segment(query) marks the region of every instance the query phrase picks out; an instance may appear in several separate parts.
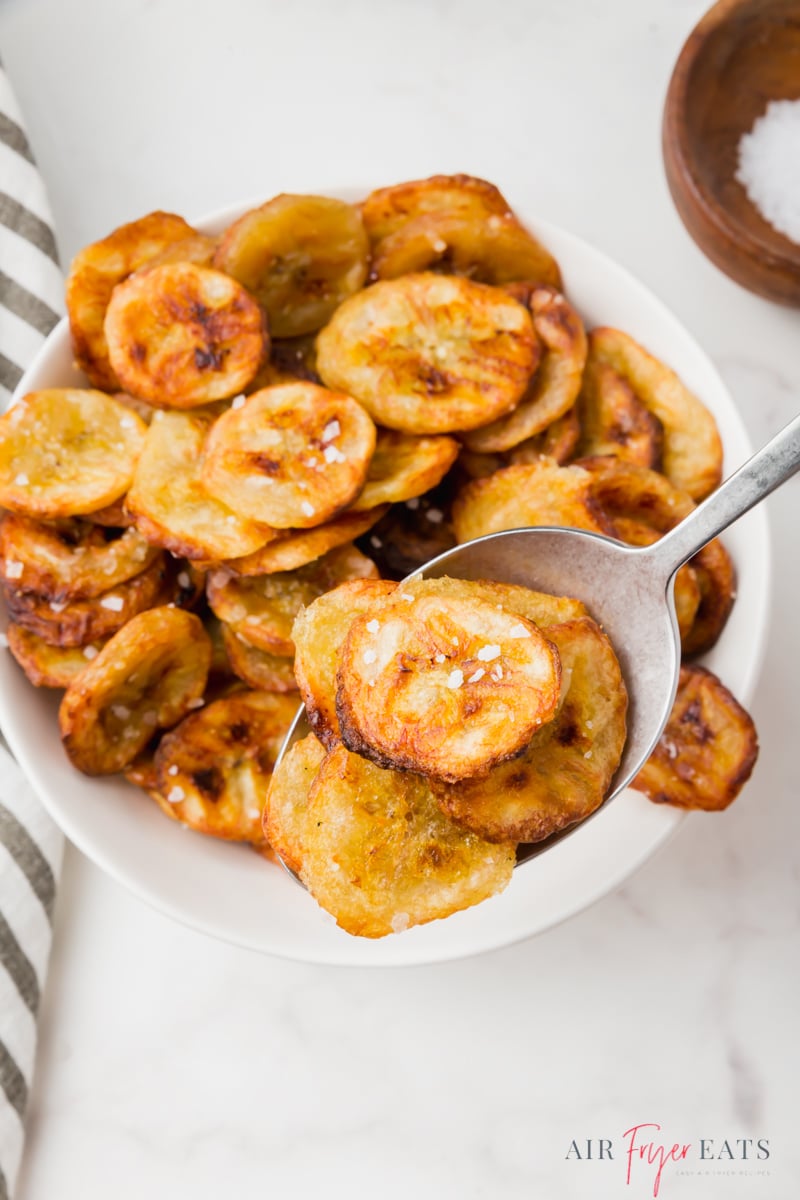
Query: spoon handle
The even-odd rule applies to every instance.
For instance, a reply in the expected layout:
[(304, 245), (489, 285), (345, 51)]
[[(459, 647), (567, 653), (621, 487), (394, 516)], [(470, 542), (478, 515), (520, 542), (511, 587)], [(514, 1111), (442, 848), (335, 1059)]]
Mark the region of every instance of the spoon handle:
[(694, 511), (670, 532), (647, 550), (654, 563), (658, 563), (669, 577), (705, 545), (753, 507), (800, 469), (800, 415), (798, 415), (765, 446), (750, 458)]

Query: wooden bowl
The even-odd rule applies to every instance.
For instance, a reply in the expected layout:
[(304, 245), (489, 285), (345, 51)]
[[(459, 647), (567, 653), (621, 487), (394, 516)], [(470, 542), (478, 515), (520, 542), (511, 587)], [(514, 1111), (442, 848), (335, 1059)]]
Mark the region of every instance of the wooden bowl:
[(720, 0), (699, 22), (682, 49), (668, 88), (663, 119), (663, 153), (669, 187), (680, 216), (696, 243), (722, 271), (751, 291), (783, 304), (800, 306), (800, 246), (776, 230), (762, 216), (736, 178), (739, 141), (772, 100), (800, 99), (800, 0)]

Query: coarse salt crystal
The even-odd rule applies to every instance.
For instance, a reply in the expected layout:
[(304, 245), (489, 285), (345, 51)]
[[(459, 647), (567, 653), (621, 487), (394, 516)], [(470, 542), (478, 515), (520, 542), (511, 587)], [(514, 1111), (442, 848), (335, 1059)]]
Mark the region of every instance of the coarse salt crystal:
[(191, 701), (187, 704), (187, 709), (199, 709), (205, 705), (205, 700), (202, 698), (198, 698)]
[(443, 254), (447, 249), (447, 243), (443, 239), (439, 238), (432, 243), (432, 247), (435, 252), (439, 254)]
[(61, 613), (67, 606), (66, 602), (57, 602), (51, 601), (49, 605), (50, 609), (55, 613)]
[(83, 648), (83, 653), (84, 657), (88, 660), (92, 660), (98, 655), (99, 651), (94, 645), (88, 645)]
[(406, 507), (410, 510), (414, 511), (418, 509), (420, 503), (419, 498), (415, 497), (406, 501)]
[(166, 797), (169, 802), (174, 804), (182, 801), (185, 797), (184, 789), (177, 785), (176, 784), (169, 792)]
[(372, 535), (370, 538), (370, 543), (374, 549), (378, 549), (382, 548), (383, 544), (381, 538), (376, 535)]
[(231, 409), (239, 409), (245, 405), (246, 398), (243, 394), (239, 394), (232, 400), (231, 405)]
[(26, 486), (30, 483), (28, 475), (21, 472), (15, 477), (14, 481), (15, 485), (22, 486)]
[(373, 650), (369, 649), (364, 652), (363, 656), (363, 660), (365, 664), (369, 665), (375, 663), (377, 659), (377, 653)]
[(456, 668), (448, 675), (447, 684), (448, 688), (454, 689), (462, 686), (464, 679), (463, 670)]
[(313, 506), (307, 501), (303, 501), (301, 505), (301, 512), (307, 517), (311, 517), (315, 514), (315, 510)]
[(499, 664), (491, 673), (491, 678), (496, 681), (502, 680), (503, 676), (503, 669)]
[(324, 457), (326, 462), (330, 464), (335, 463), (342, 463), (346, 461), (346, 457), (337, 447), (330, 445), (324, 449)]
[(584, 758), (589, 760), (592, 756), (592, 751), (590, 750), (584, 754)]
[(586, 723), (586, 727), (591, 730), (593, 727), (593, 723), (591, 720), (587, 720)]
[(520, 623), (518, 623), (510, 629), (508, 636), (512, 639), (519, 639), (532, 637), (530, 630)]
[(183, 571), (178, 574), (177, 579), (178, 585), (182, 588), (189, 588), (191, 584), (190, 576), (187, 572)]
[(397, 912), (392, 918), (391, 925), (394, 932), (401, 932), (406, 930), (409, 928), (410, 920), (409, 915), (404, 912)]
[(168, 768), (167, 775), (174, 776), (178, 774), (179, 769), (177, 765), (174, 764)]
[(18, 579), (22, 576), (24, 568), (22, 562), (12, 561), (7, 559), (5, 563), (5, 572), (8, 579)]
[(477, 653), (477, 658), (481, 661), (491, 661), (499, 657), (502, 651), (500, 646), (496, 644), (491, 644), (480, 648)]
[(484, 677), (486, 671), (482, 668), (478, 668), (468, 679), (467, 682), (470, 683), (477, 682)]
[(136, 424), (135, 419), (130, 416), (125, 416), (120, 419), (120, 424), (121, 428), (134, 428)]
[(380, 627), (377, 619), (371, 619), (366, 625), (366, 629), (371, 633), (377, 633)]
[(494, 214), (490, 216), (487, 223), (490, 229), (494, 230), (499, 229), (502, 225), (502, 219), (498, 214)]
[(438, 524), (442, 522), (444, 518), (444, 513), (440, 510), (436, 508), (430, 508), (425, 515), (427, 520), (434, 524)]
[(257, 808), (249, 808), (246, 812), (247, 817), (252, 820), (258, 820), (262, 817), (261, 811)]
[(111, 712), (121, 720), (127, 720), (131, 714), (131, 710), (127, 706), (120, 704), (111, 705)]
[(414, 596), (410, 594), (406, 593), (401, 593), (400, 598), (406, 601), (410, 602), (414, 600)]
[(322, 443), (326, 444), (341, 435), (341, 427), (338, 419), (332, 419), (324, 428), (321, 439)]
[(771, 101), (764, 114), (757, 119), (749, 133), (743, 134), (738, 147), (738, 166), (735, 177), (744, 187), (749, 198), (761, 214), (773, 227), (800, 245), (800, 99)]
[(446, 656), (442, 653), (438, 653), (435, 657), (434, 661), (440, 664), (446, 662)]
[(103, 597), (100, 601), (100, 606), (108, 610), (116, 612), (121, 612), (124, 607), (124, 601), (122, 597), (115, 595)]

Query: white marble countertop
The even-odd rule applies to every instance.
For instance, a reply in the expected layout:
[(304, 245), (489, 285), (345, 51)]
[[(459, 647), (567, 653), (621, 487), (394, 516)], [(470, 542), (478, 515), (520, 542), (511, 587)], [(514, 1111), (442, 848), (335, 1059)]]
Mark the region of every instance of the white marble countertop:
[[(693, 1144), (691, 1158), (663, 1169), (661, 1197), (785, 1199), (795, 1195), (800, 1156), (795, 1130), (798, 1057), (797, 678), (799, 670), (798, 478), (770, 501), (777, 573), (766, 662), (752, 708), (761, 734), (761, 758), (748, 790), (724, 817), (688, 819), (677, 836), (624, 887), (560, 927), (511, 949), (441, 967), (374, 971), (304, 966), (253, 955), (185, 930), (133, 898), (72, 850), (66, 857), (18, 1200), (80, 1200), (279, 1195), (437, 1199), (451, 1196), (554, 1200), (652, 1196), (655, 1167), (636, 1160), (626, 1184), (625, 1130), (652, 1121), (639, 1139)], [(73, 0), (6, 0), (0, 9), (0, 52), (16, 89), (50, 193), (64, 258), (121, 222), (158, 206), (193, 215), (242, 196), (376, 178), (389, 182), (458, 169), (487, 177), (626, 264), (669, 304), (715, 360), (739, 405), (754, 442), (764, 441), (797, 410), (799, 315), (751, 296), (719, 274), (694, 247), (671, 206), (660, 161), (660, 112), (671, 67), (705, 0), (495, 0), (292, 0)], [(768, 1140), (770, 1159), (740, 1158), (743, 1138)], [(613, 1159), (598, 1160), (600, 1138), (611, 1140)]]

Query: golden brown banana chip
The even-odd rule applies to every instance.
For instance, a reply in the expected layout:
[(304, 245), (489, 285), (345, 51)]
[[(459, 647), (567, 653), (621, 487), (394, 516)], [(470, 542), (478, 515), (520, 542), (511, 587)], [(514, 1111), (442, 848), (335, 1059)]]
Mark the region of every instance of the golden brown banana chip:
[(138, 269), (141, 273), (158, 266), (175, 263), (191, 263), (198, 266), (211, 267), (218, 244), (218, 239), (201, 233), (192, 233), (191, 235), (168, 246)]
[(519, 585), (483, 580), (464, 580), (443, 576), (438, 578), (409, 580), (403, 583), (402, 592), (415, 596), (440, 597), (468, 602), (475, 599), (523, 616), (543, 629), (587, 615), (586, 608), (580, 600), (571, 597), (550, 595)]
[(222, 642), (232, 671), (250, 687), (264, 692), (285, 693), (297, 692), (298, 686), (294, 672), (294, 662), (291, 657), (272, 654), (248, 643), (225, 624), (221, 623)]
[(558, 654), (532, 621), (479, 598), (406, 592), (403, 585), (373, 616), (368, 613), (354, 619), (343, 646), (337, 677), (336, 710), (344, 745), (381, 766), (413, 771), (454, 782), (472, 777), (522, 750), (536, 730), (555, 715), (561, 676)]
[(170, 263), (135, 274), (114, 289), (106, 314), (105, 331), (111, 365), (126, 391), (158, 407), (188, 409), (236, 396), (249, 383), (268, 354), (269, 342), (264, 317), (257, 303), (236, 281), (218, 271), (188, 263)]
[(317, 339), (318, 370), (327, 385), (353, 395), (381, 425), (409, 433), (430, 434), (473, 429), (509, 412), (520, 401), (539, 359), (539, 345), (528, 311), (504, 292), (463, 278), (427, 273), (381, 282), (355, 295), (341, 305)]
[(89, 775), (116, 773), (130, 764), (150, 741), (157, 729), (171, 727), (203, 697), (211, 655), (210, 642), (198, 617), (176, 608), (161, 606), (136, 615), (120, 629), (69, 686), (59, 708), (59, 724), (65, 749), (74, 766)]
[(572, 408), (578, 394), (587, 353), (587, 340), (581, 320), (562, 295), (553, 288), (524, 283), (510, 286), (505, 290), (530, 310), (535, 331), (543, 347), (543, 355), (524, 396), (512, 413), (468, 434), (463, 440), (469, 449), (483, 453), (508, 450), (543, 431)]
[(268, 527), (252, 522), (208, 492), (201, 478), (204, 445), (211, 423), (206, 417), (187, 413), (159, 412), (151, 423), (126, 502), (127, 507), (147, 540), (186, 558), (216, 560), (251, 553), (278, 535)]
[(601, 803), (619, 763), (625, 739), (627, 696), (616, 656), (606, 636), (590, 618), (584, 617), (548, 627), (547, 635), (557, 646), (562, 665), (562, 690), (556, 717), (534, 735), (521, 756), (494, 768), (487, 776), (452, 785), (432, 781), (433, 790), (444, 812), (460, 824), (490, 841), (536, 842), (590, 815)]
[(309, 530), (283, 531), (265, 546), (245, 557), (226, 560), (221, 564), (237, 574), (243, 576), (261, 575), (293, 570), (316, 561), (331, 550), (351, 542), (365, 533), (388, 512), (388, 506), (384, 505), (364, 512), (358, 512), (348, 509), (324, 524)]
[(348, 505), (362, 489), (375, 445), (376, 433), (374, 424), (363, 407), (347, 395), (308, 383), (299, 382), (265, 389), (248, 397), (241, 407), (232, 408), (215, 423), (206, 441), (202, 480), (209, 491), (245, 517), (280, 529), (313, 527), (322, 524)]
[(501, 892), (510, 880), (516, 858), (514, 845), (495, 846), (459, 828), (440, 813), (426, 780), (411, 773), (385, 771), (339, 746), (325, 757), (311, 786), (305, 820), (301, 820), (301, 879), (321, 906), (350, 934), (377, 938), (453, 914)]
[(292, 624), (299, 609), (346, 579), (357, 578), (374, 578), (378, 575), (374, 564), (350, 544), (335, 549), (309, 565), (290, 572), (280, 572), (258, 577), (236, 577), (226, 570), (212, 571), (208, 577), (207, 590), (209, 604), (214, 613), (249, 643), (272, 654), (292, 656), (295, 648), (291, 636)]
[(154, 762), (161, 807), (194, 830), (223, 839), (261, 844), (265, 840), (262, 825), (263, 808), (272, 768), (289, 727), (298, 710), (293, 698), (256, 691), (245, 691), (213, 701), (201, 710), (186, 717), (160, 740)]
[(0, 417), (0, 506), (35, 518), (50, 519), (85, 514), (114, 502), (128, 490), (147, 429), (140, 419), (109, 396), (89, 389), (49, 389), (30, 393)]
[(143, 572), (100, 595), (87, 600), (55, 601), (37, 594), (12, 590), (5, 584), (7, 607), (12, 620), (52, 645), (67, 648), (98, 641), (113, 634), (135, 615), (166, 599), (165, 593), (168, 585), (168, 573), (164, 555), (159, 555)]
[(37, 687), (56, 688), (66, 688), (102, 647), (103, 641), (94, 642), (80, 647), (60, 647), (51, 645), (35, 634), (12, 622), (7, 627), (6, 634), (10, 651), (31, 682)]
[(66, 285), (66, 304), (69, 317), (73, 351), (77, 364), (95, 387), (113, 392), (119, 385), (109, 360), (104, 328), (106, 310), (114, 288), (134, 271), (172, 246), (199, 235), (179, 216), (163, 212), (153, 212), (131, 223), (119, 227), (105, 238), (84, 248), (73, 260)]
[(277, 337), (292, 337), (319, 330), (342, 301), (362, 287), (367, 277), (368, 242), (359, 210), (339, 200), (318, 196), (282, 194), (240, 217), (224, 234), (214, 260), (217, 267), (239, 281), (255, 296), (267, 312), (271, 330)]
[(49, 525), (10, 512), (0, 522), (0, 578), (12, 588), (35, 592), (53, 602), (96, 597), (142, 572), (158, 557), (158, 550), (148, 544), (136, 529), (110, 530), (77, 518), (69, 518)]
[(435, 215), (431, 214), (413, 219), (375, 245), (373, 252), (371, 278), (387, 280), (422, 271), (434, 271), (461, 276), (492, 285), (501, 285), (528, 279), (560, 288), (561, 278), (558, 265), (548, 250), (511, 214), (493, 214), (481, 220), (447, 214)]
[(525, 440), (507, 452), (508, 465), (533, 462), (540, 458), (549, 458), (563, 466), (573, 457), (580, 435), (580, 425), (575, 406), (541, 432)]
[(577, 405), (581, 432), (577, 453), (578, 457), (612, 455), (645, 467), (657, 470), (661, 468), (663, 445), (663, 428), (660, 421), (637, 397), (627, 380), (608, 364), (590, 356), (587, 361)]
[(562, 526), (589, 530), (613, 536), (613, 528), (594, 497), (592, 476), (580, 466), (559, 467), (549, 460), (544, 459), (528, 464), (520, 464), (503, 469), (490, 476), (471, 481), (460, 493), (453, 506), (453, 521), (458, 541), (463, 542), (494, 532), (531, 526)]
[(455, 439), (447, 437), (421, 437), (388, 430), (378, 430), (375, 450), (369, 465), (366, 483), (360, 493), (350, 506), (352, 511), (374, 510), (378, 505), (403, 501), (419, 496), (437, 486), (458, 456), (459, 446)]
[(492, 183), (463, 174), (434, 176), (423, 180), (411, 181), (375, 190), (361, 203), (361, 211), (365, 227), (373, 245), (392, 235), (413, 219), (424, 216), (456, 216), (479, 223), (494, 214), (501, 216), (510, 215), (510, 206), (498, 189)]
[(685, 491), (695, 500), (703, 499), (720, 483), (722, 468), (722, 447), (714, 418), (698, 398), (689, 391), (673, 371), (651, 355), (627, 334), (615, 329), (603, 327), (595, 329), (589, 334), (590, 355), (592, 359), (609, 365), (628, 382), (638, 399), (661, 423), (663, 430), (663, 472), (674, 486)]
[(682, 666), (676, 699), (666, 727), (653, 753), (631, 786), (647, 795), (652, 802), (670, 804), (681, 808), (714, 811), (725, 809), (736, 797), (751, 774), (758, 755), (757, 734), (752, 719), (714, 674), (698, 666)]
[(287, 866), (296, 873), (301, 872), (303, 857), (303, 832), (306, 818), (309, 789), (327, 752), (313, 734), (309, 734), (291, 747), (274, 771), (269, 782), (264, 809), (263, 828), (266, 839)]
[(343, 643), (356, 616), (379, 610), (384, 600), (394, 593), (395, 583), (374, 579), (348, 581), (327, 592), (299, 611), (295, 619), (291, 634), (295, 647), (295, 674), (311, 728), (323, 744), (330, 749), (340, 740), (338, 720), (336, 714), (336, 675)]

